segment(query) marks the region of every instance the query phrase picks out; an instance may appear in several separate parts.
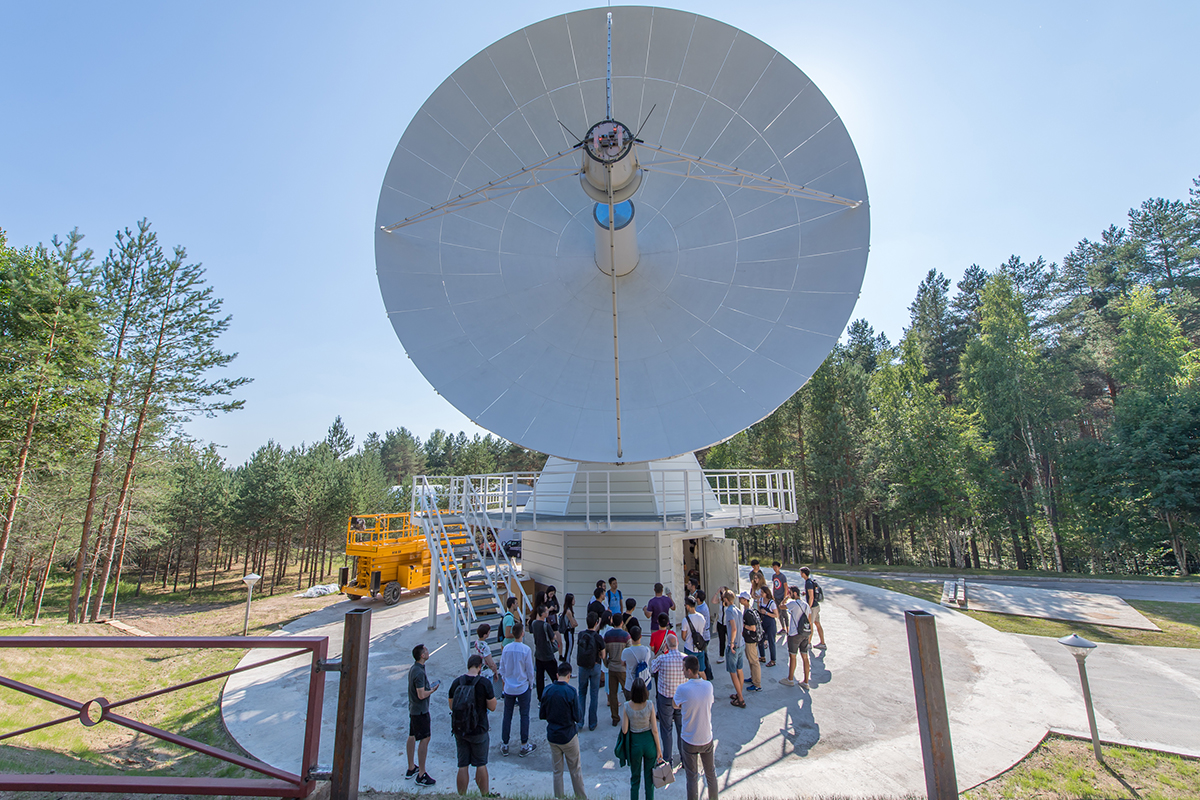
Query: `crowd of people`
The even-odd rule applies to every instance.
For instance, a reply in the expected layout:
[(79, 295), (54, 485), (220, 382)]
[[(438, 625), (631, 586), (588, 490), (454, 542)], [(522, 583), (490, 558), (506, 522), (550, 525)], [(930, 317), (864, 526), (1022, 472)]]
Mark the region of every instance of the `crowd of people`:
[[(538, 718), (546, 723), (546, 742), (552, 754), (554, 797), (563, 797), (565, 774), (569, 773), (575, 798), (586, 800), (578, 735), (598, 729), (602, 688), (612, 727), (619, 729), (613, 755), (630, 768), (630, 800), (653, 800), (655, 784), (682, 763), (686, 776), (688, 800), (698, 800), (702, 775), (710, 800), (718, 798), (711, 713), (715, 697), (713, 664), (723, 665), (732, 685), (731, 706), (745, 709), (747, 694), (762, 691), (763, 669), (776, 667), (777, 645), (788, 650), (788, 674), (779, 684), (809, 688), (811, 647), (826, 648), (819, 610), (824, 592), (806, 567), (801, 569), (804, 585), (789, 585), (777, 561), (768, 577), (753, 560), (748, 591), (719, 586), (711, 602), (695, 576), (689, 578), (681, 615), (669, 590), (658, 584), (638, 615), (637, 600), (623, 597), (617, 577), (598, 581), (579, 623), (573, 594), (566, 594), (560, 603), (554, 585), (536, 593), (529, 618), (522, 619), (515, 596), (510, 598), (496, 634), (487, 623), (479, 625), (466, 672), (451, 684), (448, 699), (457, 752), (459, 794), (467, 792), (473, 767), (477, 787), (483, 797), (499, 797), (490, 790), (487, 768), (490, 745), (488, 713), (497, 710), (503, 697), (500, 755), (509, 756), (514, 715), (518, 720), (519, 757), (527, 756), (538, 748), (530, 736), (533, 700), (538, 702)], [(407, 743), (407, 777), (426, 787), (437, 783), (424, 769), (430, 736), (429, 700), (441, 683), (429, 681), (425, 668), (429, 650), (418, 644), (409, 673), (410, 734)], [(498, 662), (491, 653), (493, 640), (503, 645)]]

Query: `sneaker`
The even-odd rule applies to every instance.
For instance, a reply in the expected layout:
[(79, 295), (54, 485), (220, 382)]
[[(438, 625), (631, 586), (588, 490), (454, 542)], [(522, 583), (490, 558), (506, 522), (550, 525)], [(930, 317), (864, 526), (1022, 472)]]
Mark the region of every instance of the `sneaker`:
[(405, 779), (410, 780), (414, 779), (420, 771), (419, 767), (413, 767), (407, 770), (405, 774)]
[(810, 684), (806, 681), (802, 681), (799, 685), (801, 688), (806, 689), (810, 689)]
[(528, 755), (533, 752), (536, 748), (535, 744), (531, 742), (523, 744), (519, 752), (519, 756), (524, 757)]
[(508, 743), (502, 743), (500, 750), (502, 756), (509, 756), (509, 747)]
[(592, 725), (588, 727), (589, 732), (593, 732), (595, 731), (597, 726), (596, 725)]
[(815, 648), (820, 649), (827, 649), (827, 645), (826, 644), (822, 642), (814, 646)]
[(498, 792), (492, 791), (482, 795), (482, 797), (487, 798), (501, 798), (501, 794)]
[(745, 691), (752, 692), (757, 692), (762, 691), (761, 687), (753, 684), (749, 684), (745, 689)]
[(715, 659), (716, 663), (724, 663), (724, 659), (723, 657), (719, 657)]
[(415, 781), (418, 785), (427, 786), (432, 786), (436, 784), (436, 781), (427, 773), (423, 773), (417, 777)]
[(786, 678), (779, 681), (780, 684), (788, 686), (796, 686), (796, 681), (792, 679), (786, 679)]

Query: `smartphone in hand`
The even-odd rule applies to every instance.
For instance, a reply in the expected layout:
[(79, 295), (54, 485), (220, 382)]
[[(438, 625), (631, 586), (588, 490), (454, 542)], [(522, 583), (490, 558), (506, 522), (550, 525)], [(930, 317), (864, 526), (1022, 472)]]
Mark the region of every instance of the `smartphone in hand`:
[(430, 685), (430, 690), (431, 692), (435, 691), (439, 688), (441, 684), (441, 680), (434, 680)]

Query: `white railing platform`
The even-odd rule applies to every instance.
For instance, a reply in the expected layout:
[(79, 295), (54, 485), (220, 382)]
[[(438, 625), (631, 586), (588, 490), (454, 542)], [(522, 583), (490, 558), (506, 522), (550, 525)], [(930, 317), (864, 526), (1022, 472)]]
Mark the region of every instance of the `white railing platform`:
[(518, 531), (535, 530), (648, 530), (700, 531), (797, 521), (793, 471), (789, 470), (709, 470), (624, 467), (620, 469), (586, 469), (565, 476), (543, 472), (517, 472), (459, 476), (422, 476), (426, 491), (435, 491), (447, 512), (469, 516), (486, 516), (490, 526)]

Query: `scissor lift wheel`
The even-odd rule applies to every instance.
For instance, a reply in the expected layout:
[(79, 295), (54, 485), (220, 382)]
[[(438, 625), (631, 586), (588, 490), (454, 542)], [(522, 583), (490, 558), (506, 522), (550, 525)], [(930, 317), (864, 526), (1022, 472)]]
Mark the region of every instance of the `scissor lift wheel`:
[(392, 606), (399, 602), (402, 590), (399, 582), (392, 581), (385, 586), (383, 592), (383, 599), (386, 606)]

